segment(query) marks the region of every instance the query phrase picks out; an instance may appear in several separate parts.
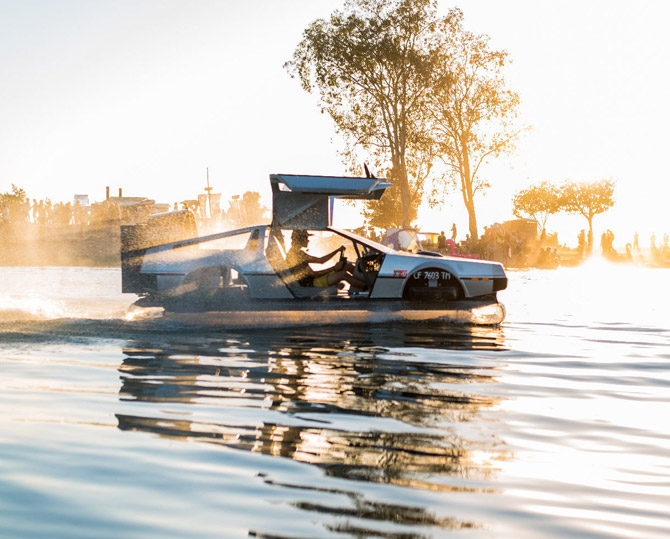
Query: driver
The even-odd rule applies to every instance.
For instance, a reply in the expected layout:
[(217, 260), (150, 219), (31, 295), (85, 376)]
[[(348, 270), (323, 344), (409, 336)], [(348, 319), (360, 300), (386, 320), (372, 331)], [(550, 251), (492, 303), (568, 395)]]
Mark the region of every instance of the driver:
[(292, 234), (291, 245), (286, 257), (286, 262), (299, 284), (308, 287), (328, 287), (343, 281), (348, 282), (350, 286), (363, 290), (367, 288), (366, 283), (353, 276), (353, 266), (342, 259), (333, 266), (320, 270), (313, 270), (309, 264), (322, 264), (333, 258), (337, 253), (341, 253), (346, 249), (343, 245), (328, 254), (321, 257), (312, 256), (306, 252), (308, 246), (310, 234), (305, 230), (294, 230)]

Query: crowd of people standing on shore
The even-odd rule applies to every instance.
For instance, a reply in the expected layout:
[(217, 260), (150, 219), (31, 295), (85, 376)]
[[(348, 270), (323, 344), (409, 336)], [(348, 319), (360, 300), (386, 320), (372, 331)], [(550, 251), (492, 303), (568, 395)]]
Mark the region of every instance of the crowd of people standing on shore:
[[(456, 234), (453, 233), (451, 239), (447, 239), (443, 230), (438, 237), (436, 250), (442, 254), (471, 257), (498, 261), (509, 267), (525, 267), (554, 268), (564, 263), (576, 264), (593, 252), (594, 245), (592, 233), (583, 230), (578, 234), (576, 250), (564, 245), (560, 247), (556, 234), (545, 234), (544, 229), (538, 238), (528, 238), (516, 233), (508, 233), (502, 226), (494, 225), (485, 229), (481, 237), (473, 241), (468, 234), (464, 241), (456, 241)], [(662, 243), (658, 244), (655, 235), (651, 234), (649, 252), (643, 252), (639, 244), (639, 234), (635, 232), (632, 243), (626, 243), (624, 252), (618, 253), (614, 246), (614, 233), (608, 229), (602, 233), (600, 240), (600, 248), (603, 256), (609, 260), (619, 262), (648, 262), (656, 264), (670, 264), (670, 236), (665, 232)], [(457, 228), (453, 225), (452, 232)]]
[[(633, 236), (633, 242), (625, 245), (624, 252), (620, 253), (614, 248), (614, 233), (609, 229), (601, 234), (600, 244), (602, 255), (609, 260), (620, 261), (635, 261), (640, 262), (644, 261), (644, 256), (640, 247), (639, 240), (639, 235), (636, 231)], [(656, 235), (652, 233), (650, 237), (649, 254), (652, 262), (661, 262), (666, 263), (670, 262), (670, 236), (665, 232), (661, 245), (657, 245), (656, 240)]]
[(122, 221), (133, 222), (143, 222), (152, 212), (151, 205), (138, 205), (123, 209), (115, 202), (109, 200), (89, 206), (84, 206), (78, 199), (74, 203), (68, 202), (59, 202), (53, 203), (49, 199), (39, 200), (26, 199), (20, 202), (15, 201), (11, 204), (0, 205), (0, 224), (9, 225), (16, 231), (22, 229), (16, 225), (36, 224), (43, 228), (64, 228), (69, 227), (73, 230), (84, 230), (88, 225), (101, 224), (117, 224)]
[(6, 223), (34, 223), (42, 225), (51, 225), (66, 226), (71, 224), (76, 225), (86, 225), (89, 221), (89, 212), (78, 200), (73, 204), (69, 202), (64, 203), (62, 202), (52, 203), (49, 199), (36, 201), (38, 200), (33, 199), (32, 204), (28, 198), (20, 204), (15, 204), (11, 205), (7, 204), (0, 208), (1, 220)]
[(548, 244), (555, 240), (555, 236), (547, 238), (546, 234), (543, 234), (539, 242), (531, 242), (520, 234), (515, 232), (509, 233), (501, 226), (497, 225), (484, 227), (484, 233), (477, 239), (472, 239), (468, 233), (463, 241), (457, 241), (457, 226), (453, 224), (451, 230), (452, 234), (450, 239), (447, 239), (443, 230), (438, 237), (436, 250), (442, 254), (476, 258), (499, 261), (505, 265), (524, 267), (535, 265), (544, 266), (554, 264), (554, 260), (558, 255), (556, 247), (552, 251)]

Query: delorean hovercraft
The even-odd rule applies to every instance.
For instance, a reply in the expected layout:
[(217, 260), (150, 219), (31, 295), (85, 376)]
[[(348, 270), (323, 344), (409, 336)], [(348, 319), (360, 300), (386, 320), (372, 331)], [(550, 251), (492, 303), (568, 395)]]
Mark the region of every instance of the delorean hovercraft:
[[(220, 327), (339, 323), (381, 322), (400, 319), (419, 320), (440, 319), (482, 324), (499, 324), (506, 313), (496, 294), (507, 287), (507, 278), (501, 263), (443, 256), (432, 252), (400, 252), (348, 231), (331, 226), (335, 198), (378, 200), (390, 184), (375, 178), (338, 177), (272, 174), (270, 179), (273, 197), (272, 221), (270, 225), (260, 225), (198, 237), (195, 218), (190, 209), (153, 215), (146, 223), (121, 227), (122, 292), (140, 295), (127, 317), (132, 318), (141, 310), (159, 309), (162, 317), (184, 323)], [(354, 264), (354, 276), (366, 283), (365, 289), (353, 289), (342, 285), (319, 287), (301, 285), (286, 261), (287, 247), (295, 230), (309, 231), (309, 253), (324, 253), (343, 246), (342, 255)]]

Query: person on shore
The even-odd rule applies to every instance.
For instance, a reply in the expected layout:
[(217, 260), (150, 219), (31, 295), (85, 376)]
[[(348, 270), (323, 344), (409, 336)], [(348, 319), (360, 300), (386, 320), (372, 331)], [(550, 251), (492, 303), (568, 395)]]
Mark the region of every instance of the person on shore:
[(442, 253), (443, 255), (446, 251), (446, 237), (444, 231), (441, 231), (437, 239), (437, 244), (438, 252)]
[(39, 201), (37, 216), (38, 214), (38, 222), (42, 225), (47, 224), (47, 211), (46, 206), (43, 200)]
[(84, 225), (88, 224), (86, 217), (86, 211), (79, 200), (77, 200), (72, 210), (73, 217), (75, 226), (77, 230), (83, 230)]
[(452, 241), (455, 243), (457, 235), (457, 228), (455, 223), (453, 223), (451, 229), (452, 234), (451, 237)]
[(333, 266), (320, 270), (313, 270), (309, 264), (323, 264), (339, 253), (344, 251), (346, 247), (342, 246), (321, 257), (316, 257), (307, 253), (310, 234), (305, 230), (293, 230), (290, 249), (287, 254), (286, 262), (297, 281), (301, 286), (322, 288), (335, 285), (340, 282), (345, 281), (352, 287), (362, 290), (367, 288), (366, 283), (353, 276), (353, 265), (342, 260)]
[(472, 242), (469, 234), (466, 234), (465, 241), (464, 239), (463, 245), (464, 251), (466, 255), (471, 256), (473, 252), (473, 242)]
[(586, 245), (585, 232), (583, 228), (578, 236), (578, 252), (580, 257), (582, 257), (584, 253)]
[(632, 248), (630, 243), (625, 244), (625, 253), (624, 257), (626, 261), (633, 261)]
[(637, 230), (634, 234), (634, 238), (633, 247), (636, 251), (640, 251), (639, 242), (639, 236), (637, 232)]

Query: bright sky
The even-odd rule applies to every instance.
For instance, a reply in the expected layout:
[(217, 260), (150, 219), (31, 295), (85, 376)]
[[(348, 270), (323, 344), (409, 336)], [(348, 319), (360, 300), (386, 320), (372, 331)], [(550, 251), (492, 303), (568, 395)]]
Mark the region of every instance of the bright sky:
[[(338, 145), (331, 120), (318, 112), (315, 101), (281, 68), (299, 42), (303, 29), (316, 18), (326, 17), (343, 2), (331, 0), (275, 0), (221, 1), (117, 0), (109, 3), (84, 0), (0, 0), (0, 192), (8, 191), (13, 183), (25, 189), (30, 198), (72, 199), (75, 193), (88, 193), (92, 200), (103, 200), (106, 185), (115, 193), (120, 186), (128, 196), (147, 196), (166, 203), (193, 197), (204, 188), (207, 166), (215, 191), (222, 191), (224, 200), (248, 190), (260, 191), (269, 206), (269, 173), (343, 174), (344, 170), (336, 153)], [(660, 238), (670, 227), (668, 212), (670, 186), (666, 163), (668, 141), (670, 40), (666, 27), (670, 14), (670, 5), (660, 1), (614, 1), (471, 0), (440, 3), (444, 12), (455, 4), (463, 10), (467, 29), (491, 35), (493, 47), (507, 49), (514, 61), (507, 74), (512, 87), (521, 95), (521, 114), (534, 129), (524, 137), (515, 156), (497, 162), (484, 172), (495, 186), (478, 204), (480, 230), (486, 224), (511, 218), (512, 193), (537, 181), (588, 180), (611, 177), (617, 180), (615, 209), (596, 219), (596, 229), (613, 228), (619, 244), (637, 228), (645, 245), (652, 231)], [(424, 229), (449, 229), (453, 220), (464, 235), (468, 222), (458, 193), (449, 196), (441, 213), (424, 211), (418, 220)], [(550, 218), (549, 228), (561, 230), (560, 241), (574, 244), (577, 231), (587, 225), (582, 217)]]

